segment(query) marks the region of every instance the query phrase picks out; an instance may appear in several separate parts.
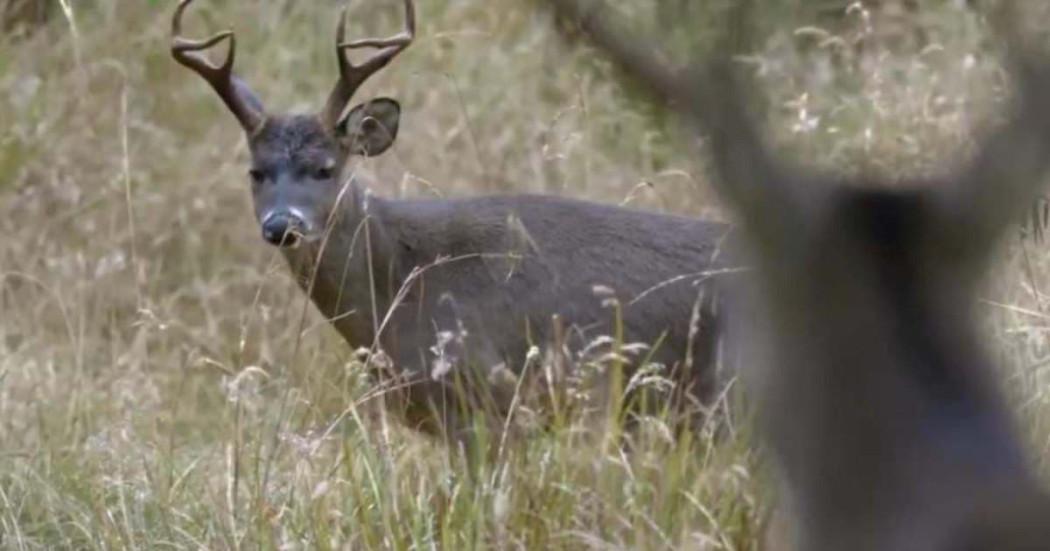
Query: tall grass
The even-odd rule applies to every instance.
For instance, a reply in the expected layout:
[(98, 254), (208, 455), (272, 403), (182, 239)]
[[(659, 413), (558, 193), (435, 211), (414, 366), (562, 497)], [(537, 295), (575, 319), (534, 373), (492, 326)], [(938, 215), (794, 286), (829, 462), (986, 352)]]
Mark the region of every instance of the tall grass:
[[(661, 418), (652, 418), (629, 453), (602, 444), (588, 420), (570, 419), (518, 444), (471, 479), (440, 445), (407, 431), (363, 399), (370, 389), (364, 364), (311, 309), (274, 251), (262, 244), (248, 202), (245, 146), (237, 124), (200, 80), (172, 62), (166, 49), (172, 2), (71, 2), (27, 38), (0, 40), (0, 437), (0, 546), (13, 549), (88, 548), (519, 548), (755, 549), (768, 486), (743, 418), (717, 444), (702, 438), (673, 444), (662, 437)], [(397, 145), (390, 153), (362, 164), (375, 177), (374, 192), (388, 196), (455, 195), (531, 190), (713, 218), (722, 215), (706, 184), (702, 159), (664, 116), (636, 103), (599, 56), (560, 42), (546, 13), (521, 0), (421, 0), (419, 40), (361, 94), (397, 96), (406, 111)], [(862, 10), (821, 20), (785, 0), (759, 15), (770, 35), (753, 58), (769, 94), (770, 134), (783, 149), (810, 162), (849, 171), (874, 170), (901, 177), (942, 166), (972, 145), (971, 128), (998, 105), (1004, 82), (980, 20), (952, 2), (930, 2), (920, 21), (930, 43), (903, 48), (888, 34), (896, 25)], [(339, 2), (197, 2), (189, 30), (202, 36), (233, 21), (239, 36), (238, 70), (274, 110), (318, 108), (333, 80), (332, 33)], [(1005, 249), (982, 304), (990, 344), (1007, 365), (1016, 408), (1043, 472), (1050, 439), (1047, 388), (1049, 255), (1029, 239), (1014, 238)], [(401, 15), (397, 1), (353, 2), (351, 34), (393, 32)], [(651, 6), (620, 3), (649, 29), (673, 21)], [(721, 7), (714, 2), (697, 23), (700, 35)], [(691, 44), (688, 26), (670, 38)]]

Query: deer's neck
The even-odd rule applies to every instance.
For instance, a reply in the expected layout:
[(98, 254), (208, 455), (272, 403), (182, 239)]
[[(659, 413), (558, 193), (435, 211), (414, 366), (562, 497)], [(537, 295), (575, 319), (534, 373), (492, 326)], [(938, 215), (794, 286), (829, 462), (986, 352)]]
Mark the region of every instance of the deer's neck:
[(308, 294), (319, 310), (354, 348), (372, 346), (376, 334), (375, 330), (390, 306), (392, 297), (397, 290), (395, 249), (396, 239), (392, 238), (383, 219), (382, 202), (373, 197), (365, 198), (364, 192), (357, 183), (352, 183), (333, 213), (330, 230), (323, 238), (295, 249), (286, 249), (286, 257), (300, 285)]

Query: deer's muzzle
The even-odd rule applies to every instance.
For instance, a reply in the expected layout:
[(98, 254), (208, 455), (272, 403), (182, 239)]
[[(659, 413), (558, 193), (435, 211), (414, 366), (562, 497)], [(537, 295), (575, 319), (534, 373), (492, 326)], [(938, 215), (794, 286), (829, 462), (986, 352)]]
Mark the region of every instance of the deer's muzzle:
[(268, 213), (261, 223), (263, 238), (270, 244), (281, 247), (291, 247), (297, 245), (304, 235), (306, 224), (302, 217), (293, 212), (287, 210)]

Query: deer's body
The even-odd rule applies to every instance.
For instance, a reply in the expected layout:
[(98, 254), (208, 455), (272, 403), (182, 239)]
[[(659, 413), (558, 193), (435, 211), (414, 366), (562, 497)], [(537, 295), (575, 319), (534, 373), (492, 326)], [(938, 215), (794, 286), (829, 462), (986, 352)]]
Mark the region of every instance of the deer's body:
[[(340, 77), (320, 114), (270, 115), (247, 85), (233, 75), (234, 37), (230, 30), (198, 42), (181, 37), (181, 16), (192, 0), (182, 0), (174, 14), (172, 51), (177, 61), (199, 73), (216, 91), (244, 128), (251, 154), (252, 197), (265, 240), (282, 249), (298, 279), (315, 304), (353, 347), (379, 348), (392, 360), (392, 368), (381, 370), (410, 414), (409, 423), (420, 428), (456, 431), (465, 427), (463, 417), (478, 407), (502, 413), (508, 408), (515, 388), (493, 388), (492, 375), (498, 372), (522, 373), (530, 347), (554, 346), (556, 354), (572, 353), (599, 336), (621, 336), (624, 344), (644, 343), (656, 348), (639, 358), (664, 363), (679, 384), (676, 395), (693, 402), (710, 399), (714, 386), (713, 359), (718, 335), (714, 317), (715, 293), (703, 271), (714, 266), (725, 225), (559, 198), (525, 195), (452, 200), (390, 200), (369, 196), (348, 170), (351, 157), (379, 155), (392, 145), (399, 129), (400, 107), (396, 100), (379, 98), (345, 109), (357, 87), (409, 45), (414, 35), (415, 15), (412, 0), (405, 0), (405, 31), (392, 37), (344, 42), (345, 21), (341, 19), (336, 40)], [(223, 65), (214, 65), (200, 52), (229, 39), (229, 53)], [(345, 53), (350, 49), (377, 49), (366, 61), (354, 66)], [(595, 295), (598, 287), (608, 288), (615, 297)], [(564, 334), (553, 335), (555, 315)], [(616, 298), (619, 308), (602, 305), (610, 298)]]
[[(393, 200), (370, 196), (354, 181), (348, 187), (327, 239), (284, 251), (303, 288), (352, 347), (370, 346), (375, 342), (392, 358), (397, 374), (425, 386), (445, 387), (435, 369), (438, 334), (452, 334), (456, 339), (441, 350), (443, 361), (466, 362), (483, 371), (501, 366), (520, 373), (531, 344), (543, 348), (552, 343), (552, 316), (557, 315), (569, 329), (564, 346), (577, 351), (599, 336), (616, 335), (615, 324), (621, 321), (625, 342), (657, 343), (649, 358), (682, 372), (687, 361), (693, 367), (678, 380), (698, 398), (706, 400), (714, 388), (713, 358), (718, 332), (714, 319), (714, 286), (695, 284), (705, 278), (697, 273), (715, 266), (726, 225), (541, 195), (495, 196), (463, 199)], [(621, 313), (605, 304), (609, 297), (595, 289), (608, 287), (622, 307)], [(690, 338), (690, 318), (697, 303), (701, 312)]]

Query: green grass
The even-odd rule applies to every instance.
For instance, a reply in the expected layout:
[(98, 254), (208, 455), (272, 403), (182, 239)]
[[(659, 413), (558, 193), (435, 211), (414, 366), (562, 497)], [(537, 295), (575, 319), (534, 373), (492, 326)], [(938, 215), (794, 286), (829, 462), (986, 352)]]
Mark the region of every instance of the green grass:
[[(275, 252), (260, 241), (248, 199), (245, 148), (238, 126), (201, 80), (175, 64), (166, 53), (171, 3), (102, 1), (74, 4), (72, 22), (57, 9), (48, 24), (22, 41), (0, 41), (0, 382), (0, 547), (12, 549), (317, 548), (754, 549), (770, 486), (743, 418), (718, 443), (702, 438), (673, 445), (662, 437), (661, 418), (649, 419), (629, 455), (608, 444), (587, 418), (566, 418), (551, 430), (514, 443), (499, 460), (483, 463), (478, 479), (467, 477), (440, 445), (405, 430), (365, 398), (371, 389), (360, 360), (308, 305)], [(520, 0), (420, 1), (420, 38), (361, 94), (398, 97), (406, 111), (396, 148), (362, 167), (375, 176), (374, 192), (388, 196), (461, 195), (511, 191), (548, 193), (708, 217), (723, 218), (691, 139), (673, 131), (673, 117), (639, 104), (597, 54), (559, 41), (547, 14)], [(935, 48), (900, 48), (892, 21), (865, 31), (856, 16), (823, 19), (783, 1), (758, 13), (769, 40), (755, 55), (768, 94), (771, 135), (783, 152), (816, 164), (848, 171), (870, 170), (896, 177), (930, 173), (968, 151), (972, 132), (1001, 102), (1004, 81), (980, 20), (951, 2), (932, 2), (920, 19)], [(239, 34), (238, 68), (273, 110), (318, 108), (332, 83), (335, 2), (198, 2), (188, 23), (191, 34), (204, 35), (233, 21)], [(980, 307), (991, 347), (1008, 368), (1009, 389), (1038, 466), (1049, 472), (1050, 416), (1047, 375), (1050, 263), (1043, 246), (1014, 237), (1004, 249)], [(353, 2), (351, 33), (391, 33), (401, 15), (397, 1)], [(644, 28), (667, 23), (646, 4), (631, 7)], [(687, 29), (665, 32), (676, 45), (692, 43)]]

